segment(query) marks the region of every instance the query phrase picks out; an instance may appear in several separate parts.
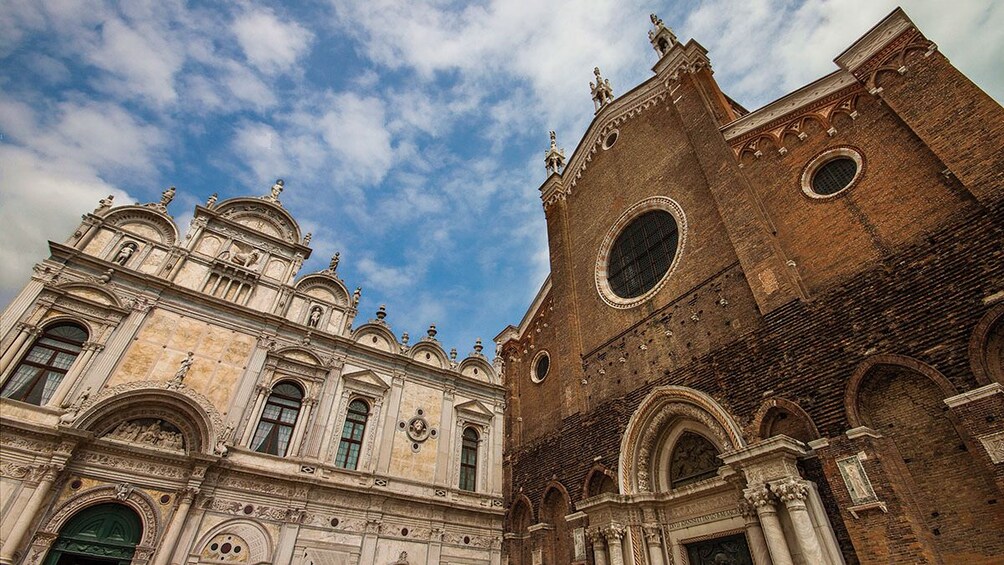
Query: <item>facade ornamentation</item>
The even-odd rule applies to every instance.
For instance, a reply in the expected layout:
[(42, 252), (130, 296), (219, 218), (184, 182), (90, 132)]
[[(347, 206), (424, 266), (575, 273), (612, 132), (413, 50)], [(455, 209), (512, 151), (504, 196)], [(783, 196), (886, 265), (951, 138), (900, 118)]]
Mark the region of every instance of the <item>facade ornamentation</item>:
[(172, 389), (177, 389), (184, 386), (184, 380), (194, 362), (194, 352), (189, 351), (186, 356), (181, 362), (177, 371), (171, 381), (167, 384), (167, 388)]
[(612, 88), (608, 79), (604, 79), (601, 75), (599, 67), (595, 67), (593, 72), (595, 76), (596, 82), (590, 82), (590, 89), (595, 108), (597, 114), (604, 106), (613, 101), (614, 97)]
[(547, 172), (550, 174), (559, 174), (563, 171), (565, 164), (565, 158), (564, 149), (557, 149), (556, 138), (556, 133), (552, 130), (550, 133), (550, 146), (548, 150), (545, 154), (544, 160)]
[(278, 205), (279, 203), (279, 196), (284, 188), (284, 183), (283, 179), (277, 179), (270, 189), (270, 193), (262, 198), (263, 200), (274, 203)]
[(175, 427), (160, 420), (150, 422), (142, 421), (135, 421), (123, 422), (105, 436), (117, 440), (150, 445), (169, 450), (184, 451), (184, 437)]

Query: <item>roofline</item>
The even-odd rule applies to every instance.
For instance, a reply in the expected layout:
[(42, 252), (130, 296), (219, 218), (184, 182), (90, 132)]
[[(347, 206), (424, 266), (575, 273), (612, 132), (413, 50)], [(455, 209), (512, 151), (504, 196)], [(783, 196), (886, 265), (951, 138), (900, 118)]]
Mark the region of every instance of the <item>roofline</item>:
[(510, 324), (499, 333), (494, 339), (496, 344), (501, 345), (509, 340), (504, 338), (509, 334), (515, 332), (517, 339), (521, 338), (525, 333), (533, 316), (539, 309), (543, 303), (544, 299), (550, 291), (552, 286), (552, 282), (550, 272), (541, 286), (517, 327)]

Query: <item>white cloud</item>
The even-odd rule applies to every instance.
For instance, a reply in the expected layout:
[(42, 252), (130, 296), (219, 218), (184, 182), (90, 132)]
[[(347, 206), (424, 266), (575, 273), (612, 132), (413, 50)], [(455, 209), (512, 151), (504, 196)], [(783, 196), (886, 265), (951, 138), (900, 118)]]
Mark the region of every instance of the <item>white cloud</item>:
[(141, 95), (160, 105), (173, 103), (177, 98), (174, 82), (175, 74), (180, 70), (185, 56), (152, 25), (142, 24), (134, 28), (119, 19), (110, 19), (102, 24), (100, 44), (87, 55), (90, 61), (118, 79), (110, 87), (120, 90), (123, 97)]
[(233, 24), (233, 32), (249, 62), (263, 72), (271, 73), (285, 71), (295, 64), (299, 58), (306, 53), (313, 38), (313, 34), (297, 22), (282, 22), (271, 10), (255, 10), (243, 14), (236, 18)]

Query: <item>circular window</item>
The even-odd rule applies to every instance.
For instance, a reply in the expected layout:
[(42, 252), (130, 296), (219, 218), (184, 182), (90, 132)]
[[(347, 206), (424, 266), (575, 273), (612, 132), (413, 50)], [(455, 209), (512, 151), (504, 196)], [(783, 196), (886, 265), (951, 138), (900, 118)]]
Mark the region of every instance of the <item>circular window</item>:
[(599, 293), (607, 304), (619, 308), (628, 308), (638, 305), (654, 294), (662, 285), (676, 266), (683, 247), (686, 227), (685, 216), (677, 203), (666, 197), (656, 197), (635, 204), (620, 217), (603, 240), (597, 260), (596, 281)]
[(535, 357), (532, 363), (531, 374), (531, 380), (536, 383), (542, 382), (548, 374), (550, 366), (549, 354), (545, 351), (540, 351)]
[(829, 150), (815, 157), (806, 167), (801, 180), (803, 192), (810, 197), (819, 199), (832, 197), (851, 187), (860, 176), (863, 166), (863, 160), (860, 153), (856, 150), (848, 147), (842, 147)]
[(606, 150), (610, 149), (617, 141), (619, 137), (619, 130), (614, 130), (607, 134), (603, 141), (602, 146), (603, 149)]

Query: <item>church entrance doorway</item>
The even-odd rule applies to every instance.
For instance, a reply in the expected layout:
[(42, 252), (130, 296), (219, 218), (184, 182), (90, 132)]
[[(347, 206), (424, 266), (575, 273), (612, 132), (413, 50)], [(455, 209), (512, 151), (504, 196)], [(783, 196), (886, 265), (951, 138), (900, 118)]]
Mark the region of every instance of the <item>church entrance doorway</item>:
[(45, 562), (46, 565), (128, 565), (131, 561), (137, 544), (141, 538), (142, 528), (140, 517), (131, 509), (121, 504), (107, 503), (86, 508), (74, 515), (62, 528)]

